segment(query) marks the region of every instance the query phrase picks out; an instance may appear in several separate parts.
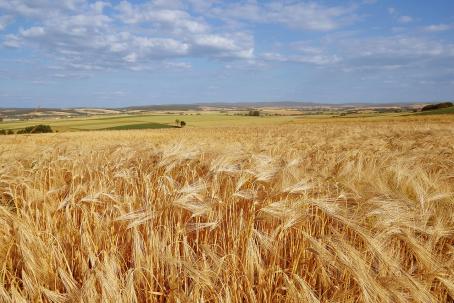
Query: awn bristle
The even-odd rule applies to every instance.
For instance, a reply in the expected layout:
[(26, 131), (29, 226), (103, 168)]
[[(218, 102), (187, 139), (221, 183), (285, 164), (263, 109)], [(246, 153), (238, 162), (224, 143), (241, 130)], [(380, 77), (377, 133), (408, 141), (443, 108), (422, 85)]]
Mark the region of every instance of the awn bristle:
[(381, 122), (352, 124), (338, 122), (255, 128), (234, 128), (78, 133), (0, 137), (0, 302), (408, 302), (454, 302), (454, 128), (452, 123), (432, 122)]

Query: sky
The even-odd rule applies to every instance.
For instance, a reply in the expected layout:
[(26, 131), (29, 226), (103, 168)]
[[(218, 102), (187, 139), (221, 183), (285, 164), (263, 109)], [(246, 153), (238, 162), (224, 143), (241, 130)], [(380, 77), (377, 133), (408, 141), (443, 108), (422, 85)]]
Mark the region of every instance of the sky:
[(138, 1), (42, 0), (0, 0), (0, 107), (119, 107), (135, 105), (198, 103), (213, 102), (248, 102), (293, 101), (331, 103), (369, 102), (374, 103), (413, 102), (430, 102), (454, 99), (454, 0), (428, 0), (271, 1), (165, 0)]

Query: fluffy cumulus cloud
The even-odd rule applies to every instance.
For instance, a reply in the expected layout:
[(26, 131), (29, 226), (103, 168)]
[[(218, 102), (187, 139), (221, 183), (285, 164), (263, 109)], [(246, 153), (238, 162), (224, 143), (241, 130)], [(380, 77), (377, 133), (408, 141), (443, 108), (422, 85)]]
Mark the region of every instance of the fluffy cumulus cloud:
[(159, 2), (154, 4), (150, 2), (142, 5), (134, 5), (126, 1), (122, 1), (116, 8), (118, 12), (118, 16), (125, 24), (139, 24), (146, 25), (156, 30), (169, 31), (175, 33), (200, 33), (209, 31), (209, 26), (200, 18), (195, 18), (185, 11), (180, 9), (171, 9), (161, 6)]
[[(73, 0), (59, 1), (57, 5), (52, 1), (0, 0), (0, 8), (16, 18), (25, 18), (34, 25), (3, 36), (3, 46), (11, 48), (29, 47), (43, 51), (51, 57), (58, 59), (58, 64), (75, 69), (105, 69), (126, 68), (134, 70), (144, 69), (154, 65), (173, 67), (181, 66), (181, 62), (163, 64), (164, 60), (203, 57), (215, 59), (245, 59), (254, 57), (254, 39), (249, 32), (226, 32), (214, 30), (201, 16), (195, 16), (185, 10), (183, 6), (162, 1), (153, 1), (137, 4), (126, 1), (115, 4), (104, 2), (90, 2), (82, 0)], [(1, 30), (11, 18), (8, 14), (8, 19), (0, 19)], [(185, 67), (191, 66), (186, 62)]]
[(63, 11), (73, 11), (82, 5), (85, 5), (85, 0), (61, 0), (57, 1), (47, 0), (0, 0), (0, 9), (9, 13), (31, 18), (45, 19), (47, 16), (59, 14)]
[[(2, 47), (10, 49), (27, 49), (41, 52), (40, 56), (49, 60), (49, 67), (58, 78), (71, 73), (78, 74), (89, 71), (126, 69), (135, 71), (159, 68), (180, 69), (191, 69), (194, 65), (194, 59), (221, 61), (223, 66), (239, 66), (238, 62), (260, 67), (283, 64), (300, 64), (319, 68), (336, 67), (340, 70), (348, 70), (374, 68), (379, 69), (397, 69), (407, 66), (427, 66), (435, 62), (445, 62), (453, 59), (454, 53), (454, 44), (429, 36), (453, 29), (453, 24), (441, 23), (418, 27), (419, 32), (407, 32), (399, 35), (382, 33), (367, 37), (361, 34), (362, 28), (351, 31), (349, 27), (364, 20), (368, 15), (361, 13), (361, 7), (377, 5), (379, 1), (371, 0), (353, 1), (348, 4), (330, 5), (312, 1), (261, 1), (247, 0), (229, 1), (207, 0), (96, 1), (82, 0), (0, 0), (0, 40)], [(418, 19), (400, 13), (401, 9), (382, 7), (383, 14), (403, 27), (411, 27)], [(263, 38), (263, 28), (272, 28), (273, 34)]]
[[(0, 10), (7, 14), (0, 17), (0, 31), (14, 18), (27, 19), (30, 26), (2, 36), (3, 47), (14, 48), (27, 47), (44, 51), (52, 57), (58, 58), (59, 63), (74, 67), (79, 66), (98, 68), (122, 68), (139, 69), (155, 63), (159, 60), (167, 60), (175, 58), (195, 58), (200, 57), (227, 60), (272, 60), (272, 56), (265, 54), (256, 54), (254, 36), (247, 26), (229, 27), (232, 23), (242, 24), (259, 23), (276, 24), (300, 30), (319, 31), (334, 30), (355, 20), (355, 8), (351, 6), (325, 6), (310, 2), (272, 1), (268, 2), (244, 1), (225, 2), (210, 0), (205, 1), (197, 0), (182, 1), (174, 0), (159, 0), (139, 2), (126, 1), (114, 2), (79, 0), (63, 0), (59, 1), (43, 0), (0, 0)], [(302, 52), (277, 61), (288, 61), (324, 64), (337, 61), (335, 56)], [(225, 26), (213, 25), (213, 20), (221, 24)]]

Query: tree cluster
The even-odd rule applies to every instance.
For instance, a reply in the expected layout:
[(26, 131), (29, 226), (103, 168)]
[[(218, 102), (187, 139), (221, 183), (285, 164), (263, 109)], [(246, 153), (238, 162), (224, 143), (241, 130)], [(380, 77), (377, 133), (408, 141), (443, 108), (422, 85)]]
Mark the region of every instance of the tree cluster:
[(10, 129), (11, 130), (0, 129), (0, 135), (10, 135), (14, 134), (14, 131)]
[(256, 110), (250, 110), (248, 114), (248, 116), (260, 116), (260, 111)]
[(437, 109), (448, 108), (454, 106), (454, 104), (451, 102), (442, 102), (444, 103), (433, 104), (427, 105), (422, 108), (421, 111), (435, 110)]
[(53, 132), (52, 128), (48, 125), (39, 124), (41, 125), (30, 126), (18, 131), (17, 134), (27, 134), (44, 133), (51, 133)]

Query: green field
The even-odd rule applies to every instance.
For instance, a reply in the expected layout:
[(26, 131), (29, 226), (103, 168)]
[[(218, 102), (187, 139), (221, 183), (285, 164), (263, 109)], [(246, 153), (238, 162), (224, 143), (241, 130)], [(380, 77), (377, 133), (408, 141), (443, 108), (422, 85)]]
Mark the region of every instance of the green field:
[(250, 126), (267, 125), (275, 125), (293, 123), (310, 123), (319, 120), (329, 120), (336, 119), (349, 120), (366, 119), (370, 120), (383, 119), (389, 119), (435, 115), (446, 116), (446, 114), (454, 114), (454, 107), (424, 112), (412, 113), (360, 113), (343, 116), (330, 114), (318, 114), (270, 116), (264, 116), (256, 117), (227, 114), (214, 111), (201, 111), (196, 113), (176, 114), (149, 113), (140, 115), (134, 114), (101, 115), (82, 118), (56, 118), (9, 121), (0, 122), (0, 129), (17, 131), (26, 127), (41, 124), (46, 124), (51, 126), (54, 131), (63, 132), (82, 131), (105, 130), (151, 129), (157, 129), (174, 128), (176, 125), (175, 120), (185, 121), (188, 128), (197, 127)]
[(166, 125), (168, 124), (152, 123), (143, 123), (141, 124), (130, 124), (118, 126), (107, 128), (107, 130), (121, 130), (140, 129), (154, 129), (169, 128), (173, 128), (177, 126)]
[(433, 110), (416, 113), (419, 115), (430, 115), (447, 114), (454, 114), (454, 107), (447, 107), (449, 108), (445, 108)]
[(23, 121), (7, 121), (0, 123), (0, 129), (10, 130), (8, 129), (17, 130), (30, 126), (40, 124), (45, 124), (49, 125), (55, 130), (60, 132), (73, 131), (108, 130), (148, 129), (170, 128), (175, 127), (175, 120), (185, 121), (188, 127), (202, 127), (223, 126), (246, 125), (253, 125), (283, 123), (288, 123), (295, 118), (291, 116), (272, 116), (258, 117), (236, 116), (210, 112), (206, 113), (187, 115), (170, 115), (156, 114), (134, 115), (97, 116), (84, 118), (38, 119), (34, 119)]

